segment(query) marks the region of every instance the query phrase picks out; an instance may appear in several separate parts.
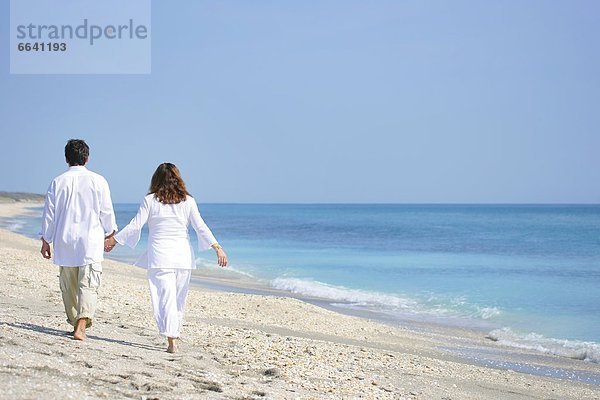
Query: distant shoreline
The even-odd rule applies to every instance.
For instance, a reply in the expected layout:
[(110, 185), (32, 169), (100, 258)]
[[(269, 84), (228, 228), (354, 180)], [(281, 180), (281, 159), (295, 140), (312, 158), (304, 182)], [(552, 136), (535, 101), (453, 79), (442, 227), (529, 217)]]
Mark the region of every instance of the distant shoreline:
[[(346, 206), (359, 206), (366, 205), (371, 206), (375, 205), (384, 206), (482, 206), (600, 206), (600, 202), (574, 203), (530, 202), (532, 203), (512, 202), (486, 202), (480, 203), (458, 202), (454, 203), (436, 202), (200, 202), (201, 204), (212, 205), (255, 205), (259, 206), (264, 205), (274, 205), (321, 206), (325, 205)], [(25, 202), (44, 202), (45, 197), (44, 194), (25, 192), (0, 191), (0, 203)], [(139, 201), (130, 202), (126, 201), (112, 201), (116, 204), (139, 204)]]
[(41, 194), (24, 192), (14, 192), (0, 191), (0, 203), (10, 203), (23, 202), (36, 203), (40, 203), (44, 201), (45, 196)]

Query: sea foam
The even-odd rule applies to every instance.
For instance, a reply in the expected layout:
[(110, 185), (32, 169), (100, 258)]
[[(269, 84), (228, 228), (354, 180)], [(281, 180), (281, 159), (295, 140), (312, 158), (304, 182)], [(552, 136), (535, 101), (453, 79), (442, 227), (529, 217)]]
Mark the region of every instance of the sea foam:
[(519, 334), (508, 328), (502, 328), (490, 332), (489, 338), (502, 345), (537, 351), (547, 354), (551, 354), (570, 358), (588, 361), (594, 363), (600, 363), (600, 344), (594, 342), (571, 340), (548, 338), (536, 333)]
[(371, 306), (384, 305), (390, 307), (405, 309), (414, 309), (418, 303), (411, 299), (394, 295), (382, 293), (366, 291), (357, 289), (351, 289), (340, 286), (336, 286), (316, 281), (293, 278), (275, 278), (269, 283), (274, 289), (283, 290), (306, 296), (315, 297), (333, 301), (350, 303), (356, 305)]
[(275, 289), (286, 291), (310, 297), (315, 297), (331, 301), (333, 305), (340, 307), (367, 308), (371, 311), (381, 312), (387, 315), (396, 316), (418, 315), (432, 317), (479, 319), (488, 319), (501, 313), (496, 307), (480, 307), (468, 304), (463, 298), (453, 299), (445, 299), (429, 296), (423, 299), (419, 299), (403, 295), (356, 289), (333, 285), (313, 280), (284, 277), (279, 277), (270, 281), (270, 286)]
[(0, 227), (8, 230), (13, 232), (17, 232), (18, 233), (22, 231), (25, 226), (25, 224), (24, 220), (15, 219), (9, 218), (5, 219), (0, 219)]

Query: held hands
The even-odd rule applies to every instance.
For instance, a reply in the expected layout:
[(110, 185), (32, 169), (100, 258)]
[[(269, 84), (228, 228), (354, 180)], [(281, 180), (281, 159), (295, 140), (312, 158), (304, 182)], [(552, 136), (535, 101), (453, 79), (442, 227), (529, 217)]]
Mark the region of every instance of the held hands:
[(115, 231), (112, 234), (105, 238), (104, 243), (104, 251), (106, 252), (110, 252), (114, 248), (117, 243), (117, 242), (114, 238)]

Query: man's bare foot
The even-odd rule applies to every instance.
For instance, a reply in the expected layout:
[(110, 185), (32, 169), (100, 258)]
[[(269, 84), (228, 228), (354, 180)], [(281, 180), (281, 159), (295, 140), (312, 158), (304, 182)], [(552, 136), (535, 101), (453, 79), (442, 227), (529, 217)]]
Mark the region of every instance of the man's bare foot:
[(75, 340), (79, 340), (83, 341), (83, 340), (87, 339), (86, 333), (85, 331), (87, 322), (87, 318), (82, 318), (78, 320), (73, 333), (73, 337)]
[(167, 352), (170, 353), (176, 353), (177, 351), (177, 346), (175, 342), (175, 338), (168, 337), (168, 345)]

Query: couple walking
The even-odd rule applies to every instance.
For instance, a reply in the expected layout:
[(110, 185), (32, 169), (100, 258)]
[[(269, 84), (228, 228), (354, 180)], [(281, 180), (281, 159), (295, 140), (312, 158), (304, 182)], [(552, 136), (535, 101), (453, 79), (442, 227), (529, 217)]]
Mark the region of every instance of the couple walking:
[(147, 223), (149, 228), (148, 247), (146, 252), (135, 264), (147, 268), (150, 293), (155, 318), (160, 334), (168, 338), (168, 353), (177, 351), (176, 339), (180, 336), (186, 299), (192, 270), (195, 266), (195, 259), (188, 233), (188, 225), (192, 226), (197, 233), (200, 250), (212, 248), (216, 251), (218, 264), (223, 268), (228, 264), (227, 256), (201, 217), (195, 200), (188, 192), (179, 171), (175, 165), (168, 163), (160, 164), (152, 176), (149, 192), (141, 204), (137, 214), (125, 228), (118, 232), (108, 184), (102, 176), (88, 170), (85, 166), (89, 158), (89, 147), (83, 140), (71, 139), (65, 145), (65, 157), (70, 169), (52, 181), (46, 195), (41, 228), (42, 256), (47, 259), (52, 258), (51, 242), (54, 250), (54, 264), (60, 266), (59, 282), (68, 322), (74, 326), (73, 337), (77, 340), (85, 340), (86, 329), (92, 325), (97, 301), (97, 292), (101, 284), (103, 251), (109, 252), (118, 244), (135, 247), (139, 240), (142, 227)]

